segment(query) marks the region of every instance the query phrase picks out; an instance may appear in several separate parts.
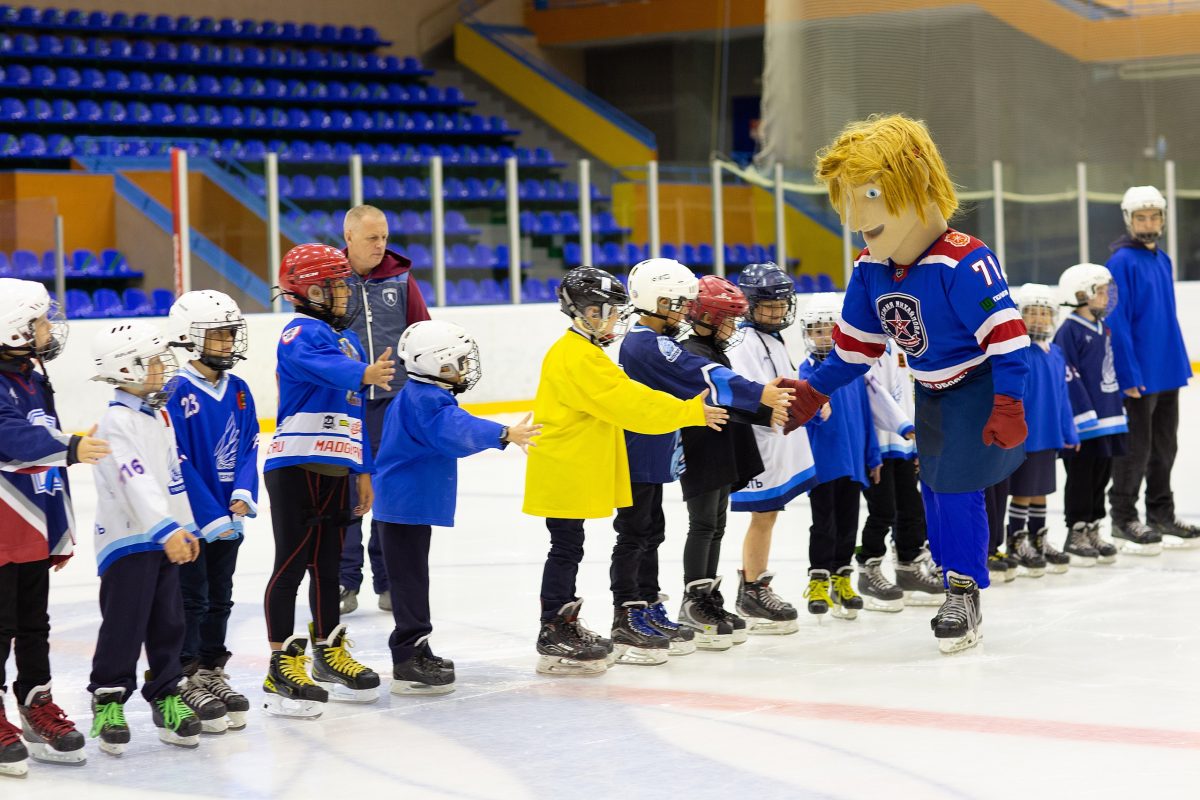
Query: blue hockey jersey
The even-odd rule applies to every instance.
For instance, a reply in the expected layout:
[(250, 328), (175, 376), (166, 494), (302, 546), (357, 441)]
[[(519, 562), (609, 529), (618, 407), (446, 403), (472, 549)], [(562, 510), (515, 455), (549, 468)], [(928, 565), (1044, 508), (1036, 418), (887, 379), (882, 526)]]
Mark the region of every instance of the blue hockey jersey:
[[(848, 477), (866, 487), (870, 485), (869, 471), (882, 463), (882, 459), (864, 379), (858, 377), (830, 393), (831, 414), (828, 420), (822, 421), (819, 413), (806, 426), (815, 462), (817, 484), (827, 483), (842, 477)], [(798, 374), (801, 379), (811, 379), (820, 365), (810, 355), (799, 367)]]
[(185, 365), (170, 384), (171, 394), (166, 409), (173, 424), (183, 477), (195, 523), (201, 535), (208, 541), (239, 536), (229, 509), (232, 502), (242, 500), (250, 509), (249, 517), (257, 516), (259, 426), (253, 398), (246, 381), (225, 371), (215, 386), (190, 365)]
[(74, 521), (66, 468), (73, 438), (59, 429), (48, 384), (41, 372), (6, 361), (0, 372), (0, 566), (12, 563), (27, 563), (49, 559), (59, 564), (72, 556), (74, 545)]
[(373, 512), (375, 520), (400, 524), (453, 527), (456, 507), (458, 459), (492, 448), (503, 449), (506, 445), (499, 440), (504, 427), (498, 423), (478, 418), (461, 408), (450, 391), (411, 375), (387, 410), (379, 452), (376, 456), (376, 483), (381, 489), (375, 493)]
[[(728, 368), (685, 350), (670, 338), (642, 325), (635, 325), (622, 341), (619, 356), (619, 364), (630, 378), (651, 388), (665, 392), (679, 399), (690, 399), (709, 389), (708, 403), (753, 412), (758, 411), (764, 386), (743, 378)], [(639, 434), (626, 431), (625, 435), (632, 483), (669, 483), (677, 480), (684, 468), (680, 432), (658, 435)]]
[(1056, 450), (1080, 444), (1068, 395), (1067, 380), (1067, 366), (1061, 350), (1052, 343), (1047, 350), (1033, 343), (1027, 350), (1029, 369), (1024, 406), (1028, 435), (1024, 445), (1026, 452), (1031, 453), (1044, 450)]
[(914, 378), (928, 389), (941, 390), (958, 385), (972, 369), (989, 360), (995, 393), (1023, 400), (1028, 367), (1019, 352), (1030, 344), (1023, 321), (1011, 298), (1006, 279), (995, 255), (983, 242), (952, 229), (943, 234), (908, 268), (872, 258), (868, 249), (861, 252), (848, 285), (840, 321), (833, 333), (835, 348), (811, 379), (812, 386), (825, 395), (866, 372), (869, 364), (882, 355), (888, 337), (905, 353)]
[(363, 377), (367, 367), (361, 343), (351, 330), (337, 332), (326, 322), (298, 313), (283, 329), (277, 349), (277, 378), (279, 393), (278, 420), (263, 472), (283, 467), (317, 463), (348, 467), (354, 473), (373, 473), (372, 457), (363, 426)]
[(1055, 336), (1054, 343), (1061, 350), (1067, 365), (1067, 388), (1079, 437), (1081, 441), (1128, 432), (1128, 428), (1122, 393), (1117, 379), (1111, 332), (1103, 321), (1090, 321), (1075, 313), (1068, 315)]
[(1171, 261), (1161, 248), (1150, 249), (1126, 238), (1119, 241), (1107, 264), (1118, 290), (1116, 307), (1107, 321), (1113, 336), (1116, 373), (1121, 390), (1140, 386), (1143, 394), (1172, 390), (1186, 385), (1192, 373), (1178, 318)]

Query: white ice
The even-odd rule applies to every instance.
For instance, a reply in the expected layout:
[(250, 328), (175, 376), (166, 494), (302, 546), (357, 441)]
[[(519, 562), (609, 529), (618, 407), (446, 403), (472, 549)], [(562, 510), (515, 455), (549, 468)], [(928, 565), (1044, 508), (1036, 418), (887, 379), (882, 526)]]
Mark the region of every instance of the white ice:
[[(780, 517), (771, 563), (779, 593), (801, 608), (801, 631), (788, 637), (757, 637), (725, 653), (698, 652), (657, 667), (617, 666), (596, 678), (548, 678), (534, 674), (539, 578), (548, 541), (541, 521), (520, 514), (524, 457), (513, 447), (462, 461), (458, 528), (435, 530), (432, 558), (434, 649), (457, 662), (457, 691), (436, 699), (388, 695), (390, 615), (378, 610), (366, 580), (359, 610), (346, 618), (358, 658), (384, 675), (384, 694), (373, 706), (332, 704), (316, 722), (264, 717), (260, 687), (268, 655), (261, 602), (274, 551), (267, 513), (249, 523), (239, 565), (229, 637), (233, 683), (253, 701), (247, 729), (203, 739), (197, 751), (160, 744), (140, 696), (126, 706), (134, 740), (120, 759), (103, 754), (91, 739), (84, 768), (32, 764), (27, 779), (0, 778), (0, 799), (182, 797), (378, 797), (389, 790), (404, 798), (660, 797), (877, 798), (1200, 797), (1200, 550), (1168, 551), (1155, 558), (1120, 555), (1117, 564), (994, 586), (983, 594), (985, 642), (970, 653), (940, 656), (927, 624), (935, 609), (909, 608), (898, 614), (861, 612), (857, 621), (811, 618), (802, 610), (809, 506), (801, 499)], [(98, 618), (91, 534), (85, 534), (69, 567), (53, 576), (51, 607), (55, 697), (85, 733), (90, 725), (86, 687)], [(1173, 482), (1181, 516), (1200, 521), (1200, 392), (1183, 392), (1184, 430)], [(608, 521), (593, 521), (579, 585), (590, 627), (603, 631), (610, 619), (607, 564), (614, 533)], [(664, 590), (679, 596), (686, 514), (676, 487), (667, 487), (668, 535), (661, 557)], [(734, 596), (746, 515), (732, 514), (723, 554), (726, 596)], [(90, 530), (95, 494), (87, 467), (71, 468), (80, 529)], [(1057, 541), (1063, 534), (1061, 498), (1052, 497), (1049, 512)], [(298, 629), (309, 619), (302, 587)]]

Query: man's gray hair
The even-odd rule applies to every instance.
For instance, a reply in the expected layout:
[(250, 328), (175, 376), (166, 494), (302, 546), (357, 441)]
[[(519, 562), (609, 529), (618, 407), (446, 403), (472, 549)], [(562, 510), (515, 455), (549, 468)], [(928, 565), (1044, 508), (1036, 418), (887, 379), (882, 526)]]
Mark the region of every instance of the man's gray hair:
[(370, 215), (376, 215), (386, 220), (385, 214), (377, 207), (367, 204), (363, 204), (354, 207), (347, 211), (344, 220), (344, 230), (348, 231), (356, 228), (362, 219)]

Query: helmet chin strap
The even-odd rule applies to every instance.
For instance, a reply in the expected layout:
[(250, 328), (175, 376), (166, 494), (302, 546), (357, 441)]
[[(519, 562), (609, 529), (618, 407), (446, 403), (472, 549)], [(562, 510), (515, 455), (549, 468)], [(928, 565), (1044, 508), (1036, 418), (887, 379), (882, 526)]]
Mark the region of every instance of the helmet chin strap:
[(419, 382), (440, 386), (446, 389), (455, 395), (461, 394), (468, 389), (463, 383), (454, 383), (441, 378), (427, 375), (406, 370), (406, 373), (410, 378)]
[(1150, 244), (1154, 243), (1161, 238), (1161, 232), (1139, 232), (1131, 234), (1135, 240), (1143, 244)]

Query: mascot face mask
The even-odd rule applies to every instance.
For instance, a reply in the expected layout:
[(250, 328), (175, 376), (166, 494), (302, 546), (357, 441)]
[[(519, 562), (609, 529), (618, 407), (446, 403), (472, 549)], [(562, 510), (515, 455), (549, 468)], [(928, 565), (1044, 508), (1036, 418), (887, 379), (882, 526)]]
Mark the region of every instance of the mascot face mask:
[(924, 230), (918, 207), (906, 204), (897, 215), (889, 212), (883, 196), (885, 191), (881, 183), (873, 181), (848, 188), (847, 197), (849, 208), (848, 222), (852, 231), (861, 232), (873, 258), (885, 260), (890, 258), (915, 235)]

